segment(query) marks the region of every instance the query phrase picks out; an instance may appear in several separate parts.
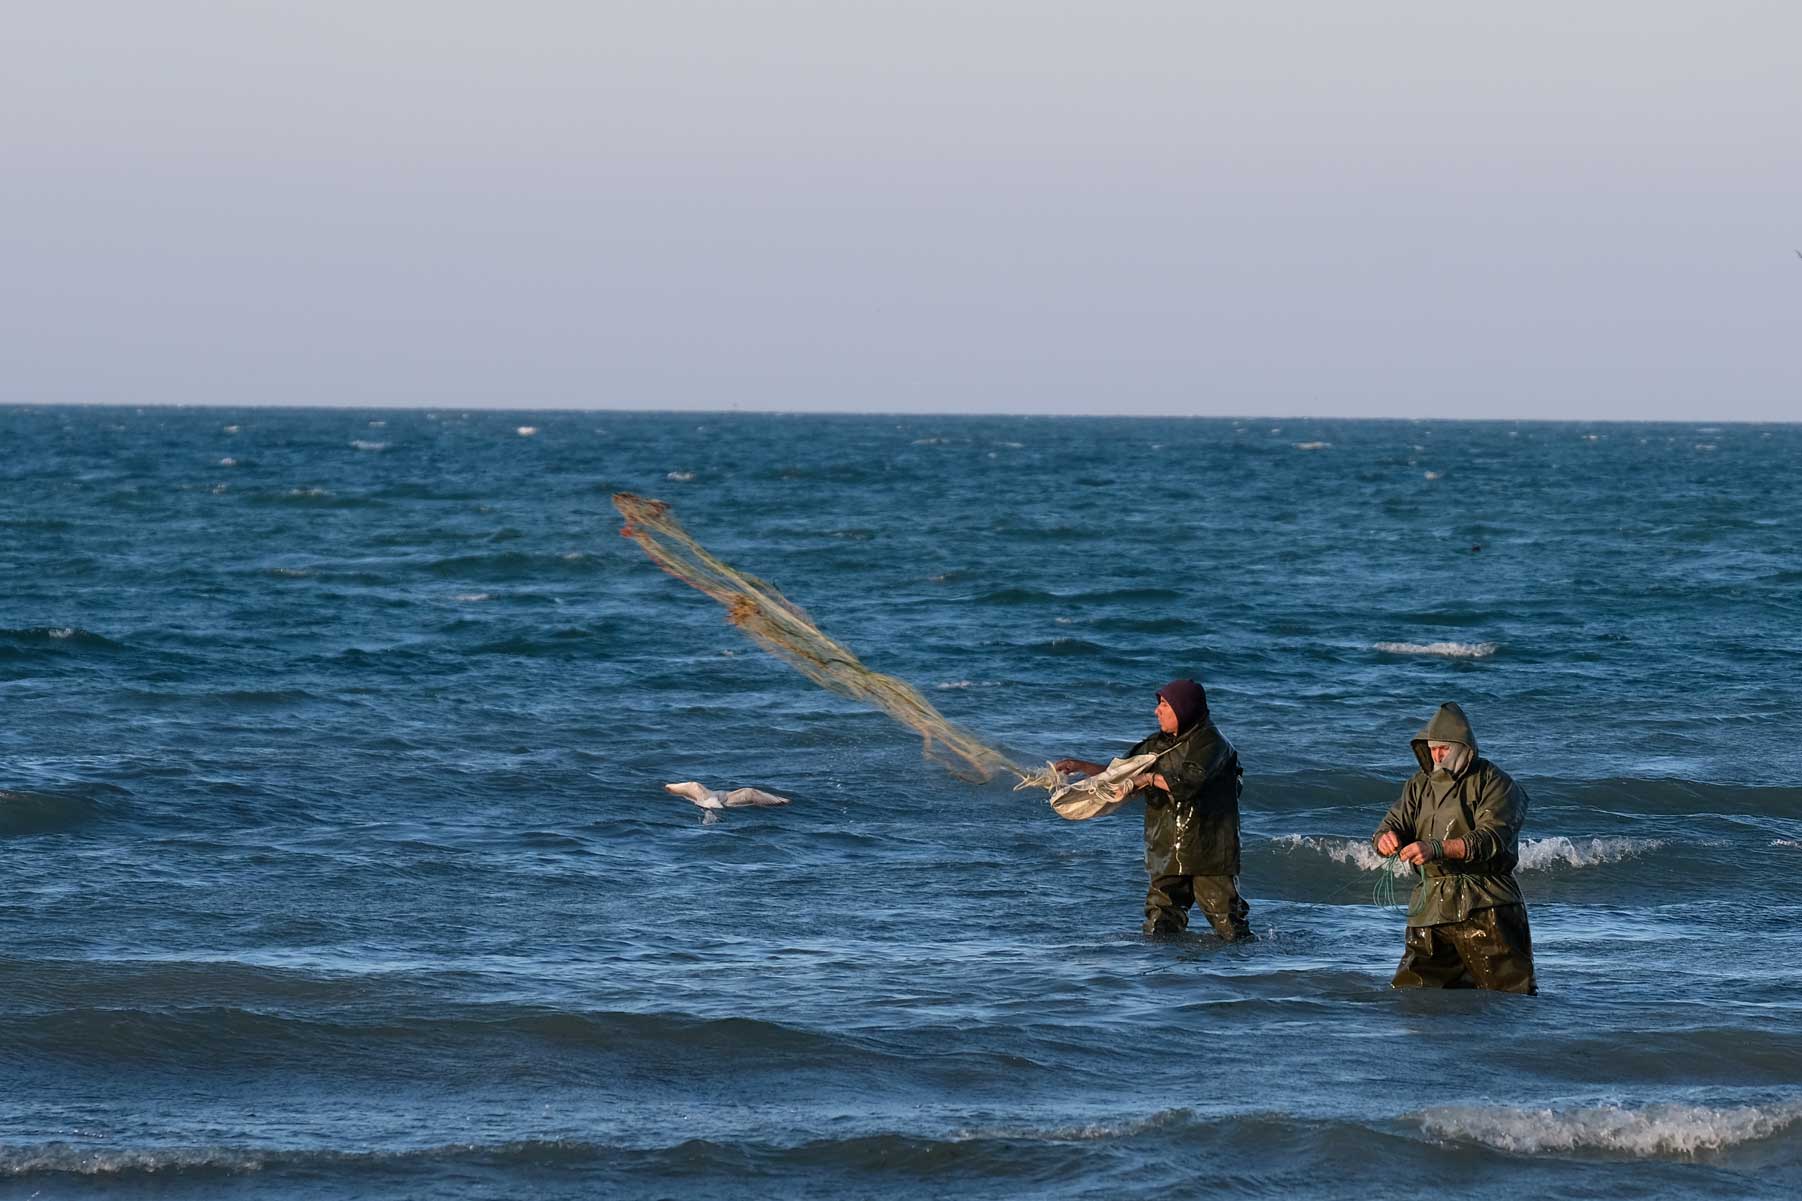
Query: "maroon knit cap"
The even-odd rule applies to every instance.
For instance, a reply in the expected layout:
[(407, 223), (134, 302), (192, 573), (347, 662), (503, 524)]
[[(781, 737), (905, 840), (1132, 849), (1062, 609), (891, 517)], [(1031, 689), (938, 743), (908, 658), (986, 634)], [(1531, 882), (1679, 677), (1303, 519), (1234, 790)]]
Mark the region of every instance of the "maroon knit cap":
[(1169, 704), (1177, 718), (1179, 731), (1187, 729), (1208, 716), (1208, 706), (1205, 691), (1198, 682), (1187, 678), (1181, 678), (1172, 681), (1159, 690), (1157, 695)]

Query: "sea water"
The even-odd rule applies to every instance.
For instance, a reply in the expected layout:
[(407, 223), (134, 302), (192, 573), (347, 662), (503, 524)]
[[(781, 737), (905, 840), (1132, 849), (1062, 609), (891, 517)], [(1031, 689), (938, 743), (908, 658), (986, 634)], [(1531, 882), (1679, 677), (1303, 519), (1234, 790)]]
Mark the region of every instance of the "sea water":
[[(0, 1197), (931, 1198), (1795, 1197), (1802, 1189), (1802, 427), (1775, 426), (8, 407), (0, 421)], [(911, 732), (816, 687), (761, 652), (617, 533), (614, 490), (658, 496), (721, 558), (778, 586), (830, 633), (1019, 761), (1109, 757), (1152, 730), (1156, 687), (1194, 674), (1245, 764), (1243, 879), (1258, 942), (1139, 935), (1145, 878), (1137, 812), (1068, 824), (1038, 794), (964, 782), (925, 760)], [(1463, 704), (1485, 752), (1531, 794), (1519, 879), (1530, 907), (1541, 996), (1391, 990), (1406, 917), (1371, 902), (1385, 865), (1365, 841), (1413, 768), (1408, 739), (1444, 700)], [(708, 815), (660, 787), (678, 780), (783, 793), (791, 805)]]

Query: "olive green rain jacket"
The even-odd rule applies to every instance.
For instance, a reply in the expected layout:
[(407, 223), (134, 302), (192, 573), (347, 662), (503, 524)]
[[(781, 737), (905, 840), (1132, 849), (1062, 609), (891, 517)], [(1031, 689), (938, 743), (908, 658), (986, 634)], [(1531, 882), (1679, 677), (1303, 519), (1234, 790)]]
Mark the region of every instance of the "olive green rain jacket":
[(1163, 755), (1148, 771), (1162, 774), (1170, 787), (1169, 794), (1155, 787), (1142, 790), (1146, 801), (1145, 824), (1146, 867), (1151, 876), (1236, 876), (1240, 872), (1239, 800), (1242, 773), (1233, 746), (1205, 716), (1196, 725), (1175, 735), (1159, 732), (1135, 745), (1125, 757), (1146, 753)]
[[(1422, 768), (1410, 779), (1372, 838), (1393, 830), (1403, 846), (1422, 839), (1465, 839), (1466, 859), (1429, 861), (1421, 868), (1424, 878), (1417, 884), (1409, 907), (1408, 926), (1431, 926), (1464, 921), (1476, 910), (1525, 902), (1512, 873), (1518, 864), (1518, 838), (1529, 804), (1526, 792), (1505, 772), (1480, 756), (1475, 736), (1462, 709), (1455, 702), (1443, 705), (1410, 744)], [(1456, 776), (1434, 770), (1428, 740), (1461, 743), (1471, 747), (1470, 759)]]

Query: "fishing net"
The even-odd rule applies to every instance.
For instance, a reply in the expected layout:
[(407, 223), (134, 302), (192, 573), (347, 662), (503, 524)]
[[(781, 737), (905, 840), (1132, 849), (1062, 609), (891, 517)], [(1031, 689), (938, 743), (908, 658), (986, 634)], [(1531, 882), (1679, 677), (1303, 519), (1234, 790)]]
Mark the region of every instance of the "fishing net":
[[(1160, 755), (1148, 753), (1125, 759), (1113, 759), (1101, 773), (1065, 784), (1054, 766), (1048, 765), (1049, 774), (1060, 779), (1053, 787), (1048, 803), (1058, 815), (1068, 820), (1079, 821), (1108, 815), (1125, 804), (1134, 790), (1133, 778), (1153, 765)], [(1045, 772), (1023, 777), (1016, 790), (1034, 786), (1048, 786), (1041, 782)]]
[(626, 522), (620, 533), (636, 542), (661, 569), (725, 606), (729, 622), (767, 650), (826, 689), (880, 709), (921, 735), (924, 753), (962, 777), (986, 781), (1002, 770), (1027, 780), (1042, 780), (1044, 773), (1027, 773), (1001, 753), (949, 721), (909, 683), (866, 667), (851, 650), (822, 632), (800, 608), (769, 584), (721, 561), (699, 544), (679, 525), (665, 502), (621, 492), (611, 498)]

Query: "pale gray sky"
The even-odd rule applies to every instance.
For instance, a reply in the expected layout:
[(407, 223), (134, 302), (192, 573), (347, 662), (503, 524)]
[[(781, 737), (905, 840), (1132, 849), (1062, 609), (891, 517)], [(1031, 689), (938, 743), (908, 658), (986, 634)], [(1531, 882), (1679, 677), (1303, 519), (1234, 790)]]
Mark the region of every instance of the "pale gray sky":
[(1802, 418), (1802, 5), (1731, 0), (1473, 3), (952, 0), (487, 0), (60, 0), (14, 7), (0, 43), (0, 403), (112, 402), (1742, 419)]

